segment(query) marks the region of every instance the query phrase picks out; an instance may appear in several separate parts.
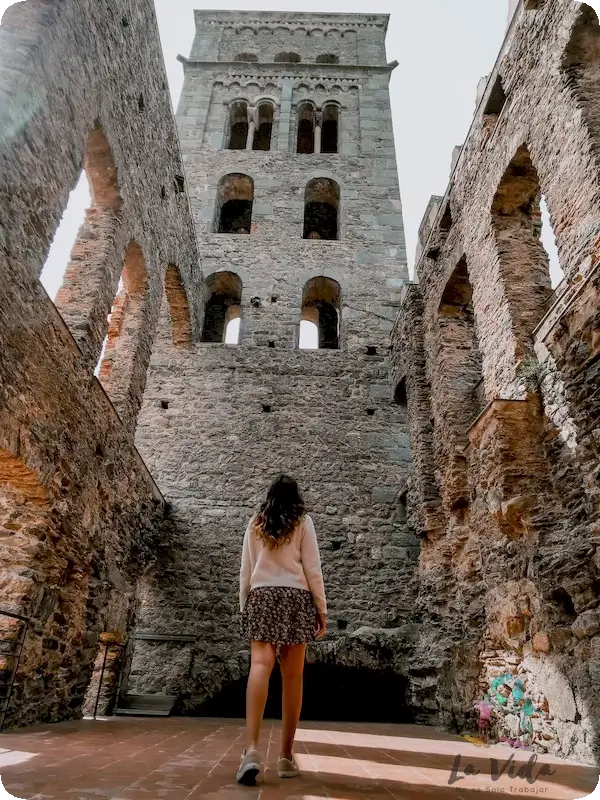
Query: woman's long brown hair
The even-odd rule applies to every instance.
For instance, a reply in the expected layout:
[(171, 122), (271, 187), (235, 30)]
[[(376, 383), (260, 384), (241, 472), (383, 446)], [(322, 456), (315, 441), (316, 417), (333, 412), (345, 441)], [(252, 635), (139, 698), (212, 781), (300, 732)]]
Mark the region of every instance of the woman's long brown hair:
[(305, 513), (305, 506), (296, 481), (291, 477), (282, 474), (278, 476), (269, 489), (266, 497), (253, 521), (253, 529), (256, 535), (261, 538), (269, 549), (275, 549), (290, 541), (291, 536), (298, 523)]

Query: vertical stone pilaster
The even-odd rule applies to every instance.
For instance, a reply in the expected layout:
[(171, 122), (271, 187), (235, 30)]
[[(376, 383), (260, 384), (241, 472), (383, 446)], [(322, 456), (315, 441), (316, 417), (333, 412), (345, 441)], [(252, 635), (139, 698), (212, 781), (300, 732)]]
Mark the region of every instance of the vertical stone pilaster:
[(293, 82), (291, 78), (284, 78), (282, 83), (281, 106), (279, 116), (278, 136), (277, 149), (285, 153), (289, 148), (289, 144), (291, 117), (291, 106), (293, 87)]

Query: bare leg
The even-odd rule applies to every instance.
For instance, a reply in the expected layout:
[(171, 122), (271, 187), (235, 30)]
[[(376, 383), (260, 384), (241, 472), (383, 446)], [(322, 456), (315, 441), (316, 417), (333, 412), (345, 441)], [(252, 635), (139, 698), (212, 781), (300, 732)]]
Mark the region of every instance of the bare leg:
[(260, 730), (268, 694), (269, 678), (275, 662), (276, 650), (275, 645), (265, 642), (251, 641), (251, 667), (247, 685), (246, 702), (246, 727), (245, 742), (247, 750), (257, 749), (260, 734)]
[(281, 648), (282, 700), (282, 729), (281, 758), (291, 758), (296, 731), (300, 716), (302, 703), (303, 681), (303, 675), (306, 645), (287, 645)]

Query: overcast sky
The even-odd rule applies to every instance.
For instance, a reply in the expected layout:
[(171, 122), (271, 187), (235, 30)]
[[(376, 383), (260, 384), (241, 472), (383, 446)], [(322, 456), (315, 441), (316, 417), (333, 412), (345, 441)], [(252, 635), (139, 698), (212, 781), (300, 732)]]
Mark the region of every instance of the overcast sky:
[[(443, 194), (448, 182), (453, 147), (463, 142), (474, 114), (476, 90), (479, 79), (491, 71), (506, 31), (509, 0), (375, 0), (367, 6), (354, 0), (256, 0), (246, 3), (241, 0), (216, 0), (211, 4), (193, 0), (155, 0), (166, 66), (175, 107), (181, 90), (183, 79), (182, 66), (176, 59), (177, 54), (189, 55), (194, 32), (193, 8), (217, 8), (239, 10), (270, 10), (391, 13), (387, 44), (388, 61), (398, 60), (399, 65), (392, 74), (391, 95), (400, 183), (403, 203), (409, 266), (413, 267), (418, 227), (431, 194)], [(83, 181), (74, 193), (54, 242), (43, 280), (51, 296), (55, 295), (89, 196), (86, 185)], [(0, 0), (0, 12), (13, 3)]]

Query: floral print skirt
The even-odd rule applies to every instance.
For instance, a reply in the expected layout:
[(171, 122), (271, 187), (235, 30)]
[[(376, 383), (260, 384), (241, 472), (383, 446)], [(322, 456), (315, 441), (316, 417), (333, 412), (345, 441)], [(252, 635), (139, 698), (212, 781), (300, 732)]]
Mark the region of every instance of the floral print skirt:
[(268, 642), (279, 646), (303, 644), (315, 641), (316, 635), (316, 609), (310, 591), (289, 587), (260, 587), (252, 590), (247, 599), (242, 615), (241, 626), (242, 636), (253, 641)]

